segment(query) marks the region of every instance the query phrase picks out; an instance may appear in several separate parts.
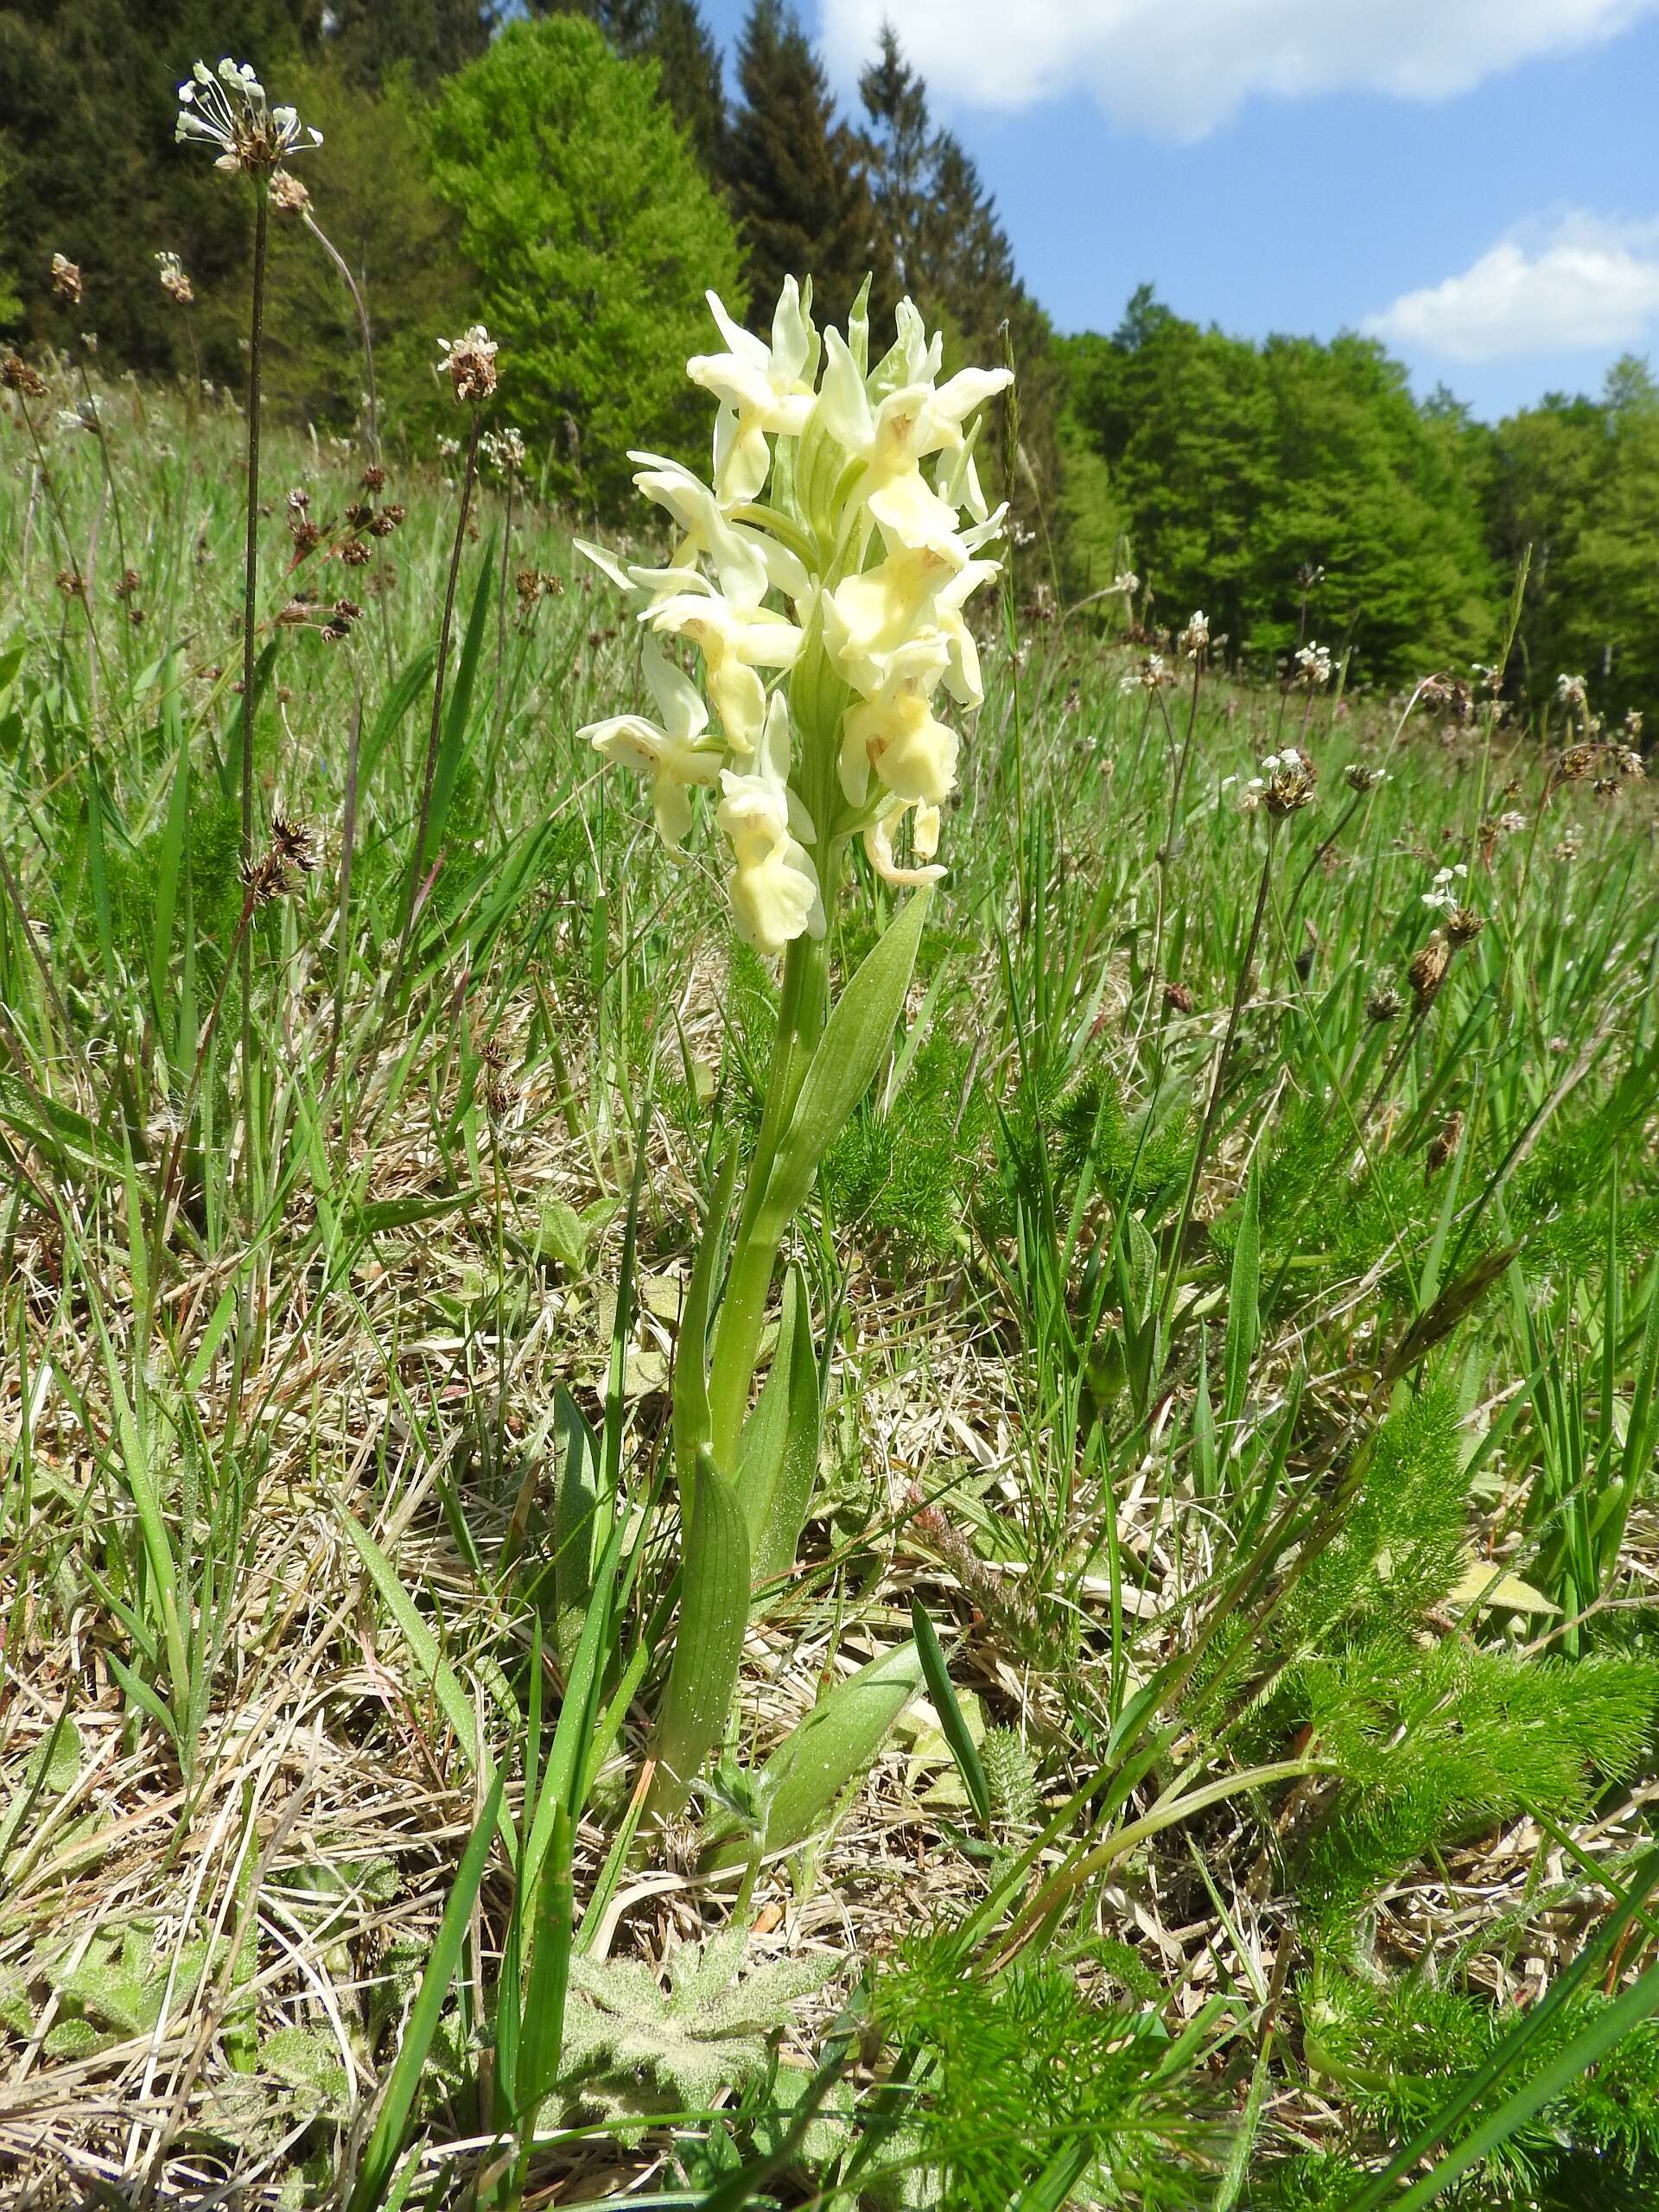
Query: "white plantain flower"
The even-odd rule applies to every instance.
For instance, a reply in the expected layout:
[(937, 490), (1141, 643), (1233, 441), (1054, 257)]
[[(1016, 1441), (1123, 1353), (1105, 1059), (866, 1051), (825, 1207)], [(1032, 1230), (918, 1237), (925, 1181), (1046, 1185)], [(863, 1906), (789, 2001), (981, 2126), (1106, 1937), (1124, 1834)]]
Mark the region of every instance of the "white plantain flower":
[(238, 64), (226, 56), (213, 72), (200, 60), (193, 65), (192, 77), (178, 86), (179, 112), (175, 125), (175, 142), (204, 143), (219, 149), (214, 165), (220, 169), (252, 174), (268, 172), (295, 154), (322, 145), (321, 133), (302, 124), (292, 106), (268, 107), (265, 92), (249, 63)]

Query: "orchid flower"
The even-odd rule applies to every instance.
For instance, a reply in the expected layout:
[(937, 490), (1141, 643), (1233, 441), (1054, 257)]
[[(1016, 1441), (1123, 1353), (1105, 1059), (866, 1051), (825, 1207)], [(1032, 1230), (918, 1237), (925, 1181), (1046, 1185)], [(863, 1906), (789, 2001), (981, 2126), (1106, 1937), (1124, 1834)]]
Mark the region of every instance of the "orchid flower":
[(725, 353), (694, 356), (687, 364), (688, 377), (721, 402), (715, 429), (715, 491), (722, 506), (754, 500), (765, 486), (772, 461), (767, 435), (799, 436), (811, 413), (815, 400), (809, 378), (818, 346), (810, 315), (810, 285), (804, 302), (793, 276), (786, 278), (773, 316), (771, 344), (738, 326), (712, 289), (705, 296), (728, 348)]
[(618, 716), (587, 726), (576, 733), (607, 759), (651, 777), (654, 820), (666, 846), (677, 851), (693, 824), (690, 791), (691, 785), (715, 786), (721, 772), (719, 748), (699, 744), (708, 728), (709, 711), (696, 687), (671, 663), (655, 643), (648, 641), (644, 651), (645, 675), (663, 720), (659, 725), (637, 715)]
[(770, 700), (753, 772), (723, 772), (717, 823), (730, 841), (734, 861), (729, 892), (738, 934), (762, 954), (776, 955), (803, 934), (822, 938), (827, 926), (817, 874), (804, 843), (815, 837), (814, 825), (797, 794), (789, 788), (790, 748), (788, 707), (781, 691)]

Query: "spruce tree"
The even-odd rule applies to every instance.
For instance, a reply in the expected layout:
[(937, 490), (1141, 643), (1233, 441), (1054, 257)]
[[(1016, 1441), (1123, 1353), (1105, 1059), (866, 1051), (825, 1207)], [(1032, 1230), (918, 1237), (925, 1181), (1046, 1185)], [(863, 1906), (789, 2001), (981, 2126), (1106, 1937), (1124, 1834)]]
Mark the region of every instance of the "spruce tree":
[(884, 21), (877, 56), (861, 73), (858, 88), (871, 124), (874, 151), (874, 187), (880, 215), (890, 239), (895, 279), (902, 290), (912, 281), (910, 264), (918, 242), (925, 204), (925, 188), (935, 149), (924, 82), (907, 65), (891, 23)]
[(883, 26), (876, 57), (860, 77), (860, 91), (872, 129), (873, 188), (879, 226), (887, 241), (899, 289), (913, 297), (929, 319), (944, 326), (950, 363), (1001, 361), (1005, 322), (1019, 377), (1022, 447), (1046, 503), (1058, 494), (1060, 469), (1057, 430), (1065, 382), (1052, 353), (1048, 320), (1026, 291), (1016, 270), (1012, 248), (974, 162), (953, 132), (932, 128), (925, 82), (906, 61), (891, 23)]
[(476, 57), (486, 47), (500, 12), (493, 0), (335, 0), (327, 13), (327, 54), (330, 65), (353, 85), (379, 89), (395, 76), (405, 74), (424, 91)]
[(792, 10), (778, 0), (754, 0), (740, 42), (738, 75), (744, 101), (729, 132), (726, 173), (728, 190), (747, 251), (753, 315), (766, 321), (786, 276), (811, 276), (818, 321), (842, 323), (876, 257), (877, 227), (868, 175), (868, 143), (837, 118), (829, 85)]
[(702, 167), (711, 180), (719, 180), (724, 168), (727, 121), (720, 52), (695, 0), (653, 0), (647, 40), (638, 51), (656, 60), (660, 67), (660, 92), (687, 133)]

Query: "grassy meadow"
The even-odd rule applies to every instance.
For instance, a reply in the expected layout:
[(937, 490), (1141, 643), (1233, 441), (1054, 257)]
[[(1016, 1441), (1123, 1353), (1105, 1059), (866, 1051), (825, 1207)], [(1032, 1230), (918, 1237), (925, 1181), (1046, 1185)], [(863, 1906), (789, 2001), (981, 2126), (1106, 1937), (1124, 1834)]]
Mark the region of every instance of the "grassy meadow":
[[(1525, 728), (1465, 668), (1391, 696), (1347, 693), (1340, 652), (1263, 689), (1233, 683), (1176, 639), (1186, 607), (1061, 603), (1034, 535), (976, 603), (986, 701), (968, 717), (936, 886), (865, 1089), (830, 1134), (765, 1310), (762, 1365), (817, 1394), (798, 1548), (747, 1560), (736, 1624), (706, 1621), (715, 1477), (676, 1471), (730, 1156), (769, 1141), (777, 967), (738, 943), (706, 825), (676, 860), (652, 834), (648, 794), (576, 734), (640, 700), (639, 625), (512, 459), (412, 454), (266, 429), (257, 524), (251, 868), (241, 868), (245, 417), (230, 402), (111, 380), (87, 429), (76, 371), (50, 357), (0, 418), (0, 2201), (8, 2205), (900, 2207), (1637, 2208), (1659, 2192), (1659, 1653), (1652, 1631), (1659, 1344), (1659, 817), (1636, 761), (1573, 688)], [(856, 849), (825, 940), (837, 988), (920, 912)], [(736, 1701), (695, 1719), (696, 1788), (662, 1812), (660, 1737), (719, 1656), (692, 1635), (728, 1643)]]

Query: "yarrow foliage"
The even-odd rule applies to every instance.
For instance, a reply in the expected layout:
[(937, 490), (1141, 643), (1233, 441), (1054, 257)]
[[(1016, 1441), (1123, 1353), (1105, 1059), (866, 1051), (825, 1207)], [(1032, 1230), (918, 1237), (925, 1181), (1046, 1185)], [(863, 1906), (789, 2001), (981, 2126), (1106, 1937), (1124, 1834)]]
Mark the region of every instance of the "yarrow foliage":
[[(636, 451), (636, 486), (669, 514), (679, 539), (666, 567), (624, 567), (598, 546), (580, 549), (622, 588), (649, 633), (645, 669), (661, 720), (631, 713), (592, 724), (582, 733), (601, 753), (651, 777), (656, 822), (666, 844), (677, 849), (692, 827), (691, 786), (720, 791), (715, 820), (730, 849), (733, 912), (742, 939), (768, 957), (825, 929), (825, 899), (848, 840), (859, 835), (876, 872), (898, 885), (935, 880), (940, 805), (956, 787), (959, 737), (934, 710), (940, 692), (969, 710), (982, 702), (977, 649), (964, 617), (968, 599), (1000, 569), (982, 550), (1001, 534), (1006, 510), (989, 512), (974, 465), (977, 410), (1011, 380), (1008, 370), (964, 369), (941, 384), (942, 343), (907, 299), (897, 308), (895, 343), (872, 368), (863, 299), (842, 333), (814, 328), (810, 296), (786, 281), (767, 342), (739, 327), (712, 293), (709, 301), (727, 350), (690, 360), (688, 375), (717, 401), (711, 488), (676, 461)], [(700, 691), (655, 640), (685, 639), (702, 658)], [(910, 865), (896, 856), (895, 832), (910, 816)]]
[(193, 65), (192, 76), (178, 87), (179, 109), (175, 136), (178, 143), (196, 143), (218, 148), (214, 165), (222, 170), (251, 174), (268, 173), (295, 154), (321, 146), (321, 133), (302, 124), (293, 106), (269, 107), (265, 92), (250, 64), (236, 62), (227, 57), (219, 61), (216, 73), (200, 60)]

